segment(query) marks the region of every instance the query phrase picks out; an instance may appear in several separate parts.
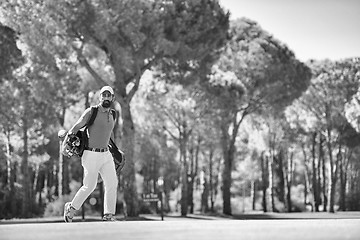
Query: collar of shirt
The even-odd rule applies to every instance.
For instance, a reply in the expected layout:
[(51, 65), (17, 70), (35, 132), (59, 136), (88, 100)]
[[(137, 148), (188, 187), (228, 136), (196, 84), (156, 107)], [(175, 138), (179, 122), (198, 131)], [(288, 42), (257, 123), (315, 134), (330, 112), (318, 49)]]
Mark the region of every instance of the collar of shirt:
[(106, 112), (110, 112), (110, 108), (105, 109), (105, 108), (100, 105), (99, 104), (99, 108), (98, 108), (101, 112), (105, 113)]
[(99, 111), (103, 113), (107, 113), (107, 118), (108, 120), (106, 121), (110, 122), (110, 117), (111, 119), (110, 115), (112, 115), (111, 108), (107, 108), (107, 109), (103, 107), (100, 105), (99, 104), (99, 108), (98, 106)]

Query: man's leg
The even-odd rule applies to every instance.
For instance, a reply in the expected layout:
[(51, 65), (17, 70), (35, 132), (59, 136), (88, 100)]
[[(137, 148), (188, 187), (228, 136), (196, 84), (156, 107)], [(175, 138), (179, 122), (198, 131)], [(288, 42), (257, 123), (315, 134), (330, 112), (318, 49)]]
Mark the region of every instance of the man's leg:
[(118, 180), (115, 169), (115, 166), (110, 152), (105, 152), (104, 155), (105, 161), (104, 165), (100, 168), (100, 173), (104, 183), (104, 189), (105, 187), (104, 196), (104, 214), (112, 214), (114, 215), (116, 211), (116, 206), (117, 192)]
[(98, 160), (99, 156), (97, 152), (84, 151), (84, 153), (82, 157), (82, 164), (84, 171), (83, 185), (78, 191), (74, 197), (71, 203), (71, 204), (75, 209), (79, 210), (84, 202), (88, 197), (95, 189), (97, 184), (97, 180), (99, 168)]

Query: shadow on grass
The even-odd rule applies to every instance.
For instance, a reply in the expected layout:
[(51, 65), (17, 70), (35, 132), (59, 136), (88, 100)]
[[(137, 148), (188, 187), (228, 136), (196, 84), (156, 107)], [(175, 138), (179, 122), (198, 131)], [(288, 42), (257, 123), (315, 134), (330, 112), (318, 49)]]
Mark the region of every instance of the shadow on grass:
[[(305, 213), (253, 213), (235, 214), (231, 216), (228, 215), (212, 213), (213, 214), (188, 214), (187, 216), (175, 215), (165, 215), (163, 220), (233, 220), (295, 220), (308, 219), (306, 220), (315, 219), (360, 219), (360, 212), (338, 212), (334, 213), (322, 212), (309, 212)], [(54, 223), (65, 223), (61, 216), (57, 217), (51, 218), (38, 218), (20, 219), (0, 220), (0, 225), (7, 224), (31, 224)], [(161, 221), (160, 216), (156, 215), (143, 215), (145, 216), (133, 217), (116, 216), (117, 221)], [(81, 216), (76, 216), (73, 221), (74, 223), (89, 222), (102, 222), (101, 217), (99, 216), (89, 216), (84, 218), (86, 219), (81, 219)]]
[[(60, 217), (56, 217), (58, 218), (34, 218), (22, 219), (18, 219), (0, 220), (0, 225), (9, 224), (37, 224), (58, 223), (65, 223), (63, 219)], [(74, 223), (89, 222), (102, 222), (102, 220), (99, 215), (99, 217), (86, 217), (85, 219), (81, 219), (81, 217), (75, 217), (72, 222)], [(152, 219), (150, 219), (143, 217), (126, 217), (128, 218), (120, 217), (116, 217), (117, 222), (118, 221), (152, 221)]]
[(271, 212), (267, 213), (261, 213), (252, 213), (234, 214), (230, 216), (222, 214), (190, 214), (185, 217), (177, 216), (171, 216), (173, 217), (190, 219), (201, 220), (219, 220), (223, 219), (234, 220), (285, 220), (317, 219), (360, 219), (360, 212), (338, 212), (334, 213), (324, 212), (305, 212), (283, 213), (275, 213)]

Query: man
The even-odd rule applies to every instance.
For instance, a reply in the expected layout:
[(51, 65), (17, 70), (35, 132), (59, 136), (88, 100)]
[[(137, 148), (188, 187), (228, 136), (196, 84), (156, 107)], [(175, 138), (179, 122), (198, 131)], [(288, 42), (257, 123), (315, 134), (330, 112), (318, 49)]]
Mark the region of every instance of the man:
[[(113, 130), (115, 123), (114, 111), (110, 108), (111, 104), (114, 100), (114, 92), (112, 88), (107, 85), (100, 90), (100, 103), (96, 106), (98, 110), (96, 117), (92, 125), (88, 127), (89, 137), (88, 145), (85, 149), (81, 158), (81, 162), (84, 170), (83, 185), (78, 191), (71, 202), (66, 202), (64, 209), (64, 218), (65, 222), (72, 222), (72, 220), (76, 210), (79, 210), (84, 202), (88, 197), (96, 188), (99, 172), (103, 180), (105, 189), (104, 196), (104, 212), (103, 221), (115, 221), (115, 217), (114, 217), (116, 205), (117, 189), (118, 181), (112, 156), (108, 148), (110, 137), (114, 139)], [(69, 131), (64, 141), (66, 142), (67, 138), (76, 134), (81, 128), (85, 126), (91, 116), (91, 107), (86, 109), (82, 115), (72, 128)]]

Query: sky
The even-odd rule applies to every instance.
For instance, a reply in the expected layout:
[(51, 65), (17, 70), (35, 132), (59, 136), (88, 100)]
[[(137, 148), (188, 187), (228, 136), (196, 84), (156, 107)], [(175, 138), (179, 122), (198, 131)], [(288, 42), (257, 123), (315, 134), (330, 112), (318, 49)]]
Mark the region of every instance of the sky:
[(230, 19), (235, 19), (245, 17), (255, 21), (266, 31), (273, 35), (273, 37), (285, 44), (293, 51), (298, 59), (305, 62), (310, 59), (321, 60), (325, 59), (336, 60), (352, 57), (360, 57), (360, 0), (219, 0), (220, 5), (225, 9), (230, 12)]

